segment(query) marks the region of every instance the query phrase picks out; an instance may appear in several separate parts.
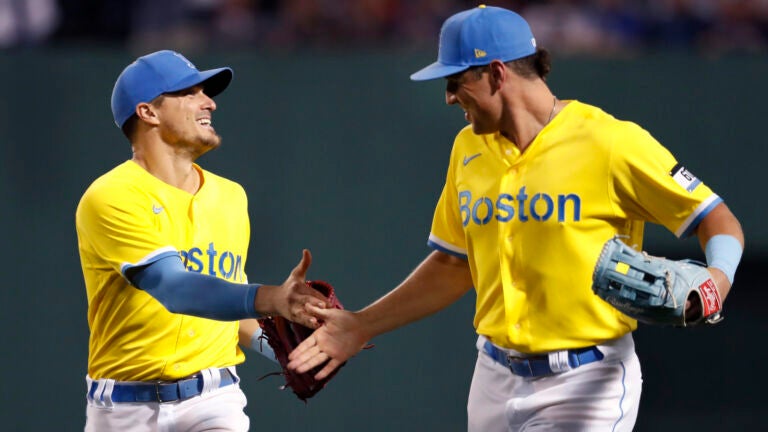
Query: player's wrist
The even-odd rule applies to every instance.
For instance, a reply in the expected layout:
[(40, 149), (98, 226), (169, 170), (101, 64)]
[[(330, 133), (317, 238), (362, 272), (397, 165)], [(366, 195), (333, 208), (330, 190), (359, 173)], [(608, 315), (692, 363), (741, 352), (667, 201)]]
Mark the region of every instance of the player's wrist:
[(252, 283), (247, 285), (248, 294), (246, 298), (246, 308), (250, 318), (257, 318), (261, 317), (261, 313), (256, 308), (256, 302), (255, 300), (261, 287), (261, 284)]
[(727, 276), (721, 269), (714, 267), (708, 267), (708, 270), (712, 278), (715, 283), (718, 293), (723, 301), (730, 290), (731, 283)]
[(278, 314), (275, 300), (275, 294), (279, 288), (279, 287), (272, 285), (260, 285), (257, 290), (253, 300), (254, 309), (255, 313), (264, 316), (269, 316)]
[(250, 349), (279, 364), (279, 362), (276, 358), (274, 351), (268, 342), (261, 327), (259, 327), (252, 335), (250, 339)]
[(382, 324), (382, 320), (376, 318), (376, 317), (368, 308), (352, 313), (352, 317), (357, 322), (354, 328), (357, 334), (357, 339), (366, 344), (375, 337), (390, 330), (390, 328), (384, 327)]

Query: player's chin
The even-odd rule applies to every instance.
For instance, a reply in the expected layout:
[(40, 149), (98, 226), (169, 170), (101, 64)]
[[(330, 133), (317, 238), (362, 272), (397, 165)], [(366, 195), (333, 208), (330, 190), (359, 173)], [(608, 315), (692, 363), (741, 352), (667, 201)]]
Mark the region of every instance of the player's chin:
[(221, 146), (221, 142), (222, 140), (220, 136), (214, 133), (213, 133), (201, 138), (201, 142), (205, 148), (209, 149), (213, 149), (217, 148)]

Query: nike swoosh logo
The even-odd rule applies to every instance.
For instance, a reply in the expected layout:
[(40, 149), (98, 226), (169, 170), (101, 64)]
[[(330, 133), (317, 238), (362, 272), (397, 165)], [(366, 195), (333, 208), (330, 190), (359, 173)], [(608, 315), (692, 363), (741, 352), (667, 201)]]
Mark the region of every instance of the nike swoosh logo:
[(162, 206), (154, 205), (153, 203), (152, 210), (154, 214), (159, 214), (163, 211), (163, 207)]
[(465, 166), (474, 159), (480, 156), (481, 156), (482, 153), (477, 153), (475, 154), (470, 156), (466, 156), (466, 154), (463, 159), (463, 165)]

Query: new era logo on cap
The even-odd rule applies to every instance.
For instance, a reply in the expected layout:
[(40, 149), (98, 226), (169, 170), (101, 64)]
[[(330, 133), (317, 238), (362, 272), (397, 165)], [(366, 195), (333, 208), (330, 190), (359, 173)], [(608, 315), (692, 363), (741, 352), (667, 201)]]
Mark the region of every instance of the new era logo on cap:
[(441, 28), (437, 61), (411, 75), (412, 80), (427, 80), (444, 77), (460, 72), (474, 66), (486, 65), (494, 60), (511, 61), (531, 55), (536, 52), (536, 42), (528, 23), (518, 14), (506, 9), (482, 5), (456, 14), (447, 19)]
[(173, 52), (173, 55), (177, 56), (179, 58), (186, 63), (186, 64), (190, 69), (197, 70), (193, 63), (192, 63), (185, 57), (181, 54), (177, 52)]

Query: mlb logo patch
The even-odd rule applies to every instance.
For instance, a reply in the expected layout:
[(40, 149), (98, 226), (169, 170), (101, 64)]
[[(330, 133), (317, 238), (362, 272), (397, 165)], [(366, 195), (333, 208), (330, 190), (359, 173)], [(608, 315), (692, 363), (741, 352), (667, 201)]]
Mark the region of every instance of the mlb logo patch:
[(692, 192), (700, 183), (701, 185), (701, 181), (696, 177), (682, 165), (678, 163), (669, 173), (676, 182), (687, 191)]

